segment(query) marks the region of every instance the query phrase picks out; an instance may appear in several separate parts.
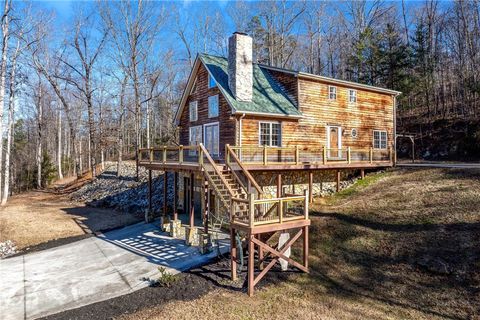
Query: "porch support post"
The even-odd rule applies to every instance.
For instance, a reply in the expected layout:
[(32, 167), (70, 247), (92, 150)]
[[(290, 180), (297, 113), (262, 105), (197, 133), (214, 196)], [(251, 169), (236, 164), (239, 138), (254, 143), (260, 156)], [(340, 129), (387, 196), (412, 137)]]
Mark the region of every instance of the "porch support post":
[(231, 247), (230, 245), (231, 251), (231, 277), (232, 281), (236, 281), (237, 279), (237, 246), (235, 236), (235, 230), (234, 228), (230, 228), (230, 233)]
[(148, 197), (149, 201), (148, 205), (149, 215), (152, 215), (152, 196), (153, 192), (152, 187), (152, 170), (148, 170)]
[(195, 179), (194, 173), (191, 173), (190, 180), (190, 210), (189, 223), (191, 228), (193, 229), (194, 225), (194, 177)]
[(360, 169), (361, 179), (363, 180), (365, 177), (365, 173), (364, 169)]
[(203, 185), (202, 183), (201, 194), (202, 201), (201, 199), (202, 205), (202, 218), (204, 226), (204, 233), (208, 233), (209, 230), (208, 225), (208, 221), (209, 203), (208, 199), (209, 195), (208, 187), (208, 183), (206, 179), (202, 179)]
[(306, 225), (303, 229), (303, 263), (304, 267), (308, 269), (309, 268), (308, 264), (309, 250), (309, 227), (307, 226)]
[(174, 172), (174, 192), (173, 215), (173, 219), (176, 220), (178, 219), (178, 208), (177, 210), (178, 202), (178, 172)]
[(309, 171), (308, 187), (308, 198), (309, 203), (312, 203), (313, 201), (313, 171)]
[(340, 184), (341, 174), (340, 170), (337, 170), (336, 173), (336, 192), (339, 192), (340, 190)]
[(254, 245), (253, 239), (254, 235), (250, 233), (249, 232), (248, 239), (248, 291), (248, 295), (252, 297), (254, 290)]
[(163, 188), (163, 217), (164, 221), (167, 214), (167, 198), (168, 180), (168, 172), (166, 171), (164, 171)]

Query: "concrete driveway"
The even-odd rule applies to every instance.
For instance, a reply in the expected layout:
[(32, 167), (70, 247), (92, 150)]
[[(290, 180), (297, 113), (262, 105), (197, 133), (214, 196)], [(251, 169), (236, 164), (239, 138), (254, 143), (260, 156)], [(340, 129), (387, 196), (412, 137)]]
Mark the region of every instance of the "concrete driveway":
[(480, 163), (456, 163), (434, 162), (421, 162), (411, 163), (403, 162), (401, 163), (397, 163), (396, 165), (397, 167), (426, 168), (437, 168), (458, 169), (480, 169)]
[[(133, 292), (148, 285), (142, 278), (158, 277), (158, 266), (165, 266), (173, 275), (180, 272), (205, 263), (216, 256), (216, 251), (206, 255), (200, 255), (197, 248), (186, 246), (182, 240), (173, 239), (160, 232), (155, 225), (140, 223), (134, 225), (69, 244), (47, 250), (7, 259), (0, 260), (0, 319), (33, 319), (116, 297)], [(221, 251), (225, 253), (228, 249), (228, 240), (221, 243)]]

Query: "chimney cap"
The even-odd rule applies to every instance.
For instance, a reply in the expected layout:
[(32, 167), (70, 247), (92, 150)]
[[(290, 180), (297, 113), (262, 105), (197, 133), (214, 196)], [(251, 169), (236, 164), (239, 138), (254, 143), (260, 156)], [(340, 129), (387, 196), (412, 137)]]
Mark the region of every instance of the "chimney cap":
[(232, 34), (237, 34), (247, 36), (249, 35), (245, 32), (237, 31), (236, 31)]

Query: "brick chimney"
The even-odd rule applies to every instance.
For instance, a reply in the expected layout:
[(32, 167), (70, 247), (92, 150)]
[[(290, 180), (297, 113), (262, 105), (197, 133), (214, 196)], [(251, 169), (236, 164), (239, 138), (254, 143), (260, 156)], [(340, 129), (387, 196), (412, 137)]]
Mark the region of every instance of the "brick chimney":
[(236, 100), (249, 102), (252, 101), (253, 87), (253, 76), (252, 53), (252, 38), (244, 33), (236, 32), (229, 38), (228, 49), (228, 79), (229, 87)]

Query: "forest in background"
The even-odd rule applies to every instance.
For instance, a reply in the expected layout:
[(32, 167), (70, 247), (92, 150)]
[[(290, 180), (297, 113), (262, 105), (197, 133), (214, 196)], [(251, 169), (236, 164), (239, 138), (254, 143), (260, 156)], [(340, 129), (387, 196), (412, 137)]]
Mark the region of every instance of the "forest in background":
[[(0, 186), (2, 203), (6, 202), (10, 194), (33, 188), (42, 188), (55, 179), (92, 170), (93, 176), (106, 159), (116, 160), (135, 159), (138, 148), (156, 146), (171, 142), (175, 136), (172, 120), (196, 54), (202, 52), (225, 56), (227, 52), (227, 38), (234, 31), (245, 31), (254, 38), (254, 60), (260, 63), (388, 88), (404, 92), (398, 99), (398, 132), (415, 134), (419, 157), (430, 159), (476, 160), (480, 158), (479, 94), (480, 38), (480, 4), (478, 0), (449, 2), (429, 0), (415, 2), (357, 1), (317, 2), (310, 1), (226, 2), (179, 2), (119, 1), (71, 2), (69, 19), (62, 19), (59, 12), (39, 2), (21, 2), (4, 0), (0, 44), (0, 134), (3, 143), (0, 149), (1, 179)], [(409, 146), (399, 143), (399, 155), (407, 155)]]

